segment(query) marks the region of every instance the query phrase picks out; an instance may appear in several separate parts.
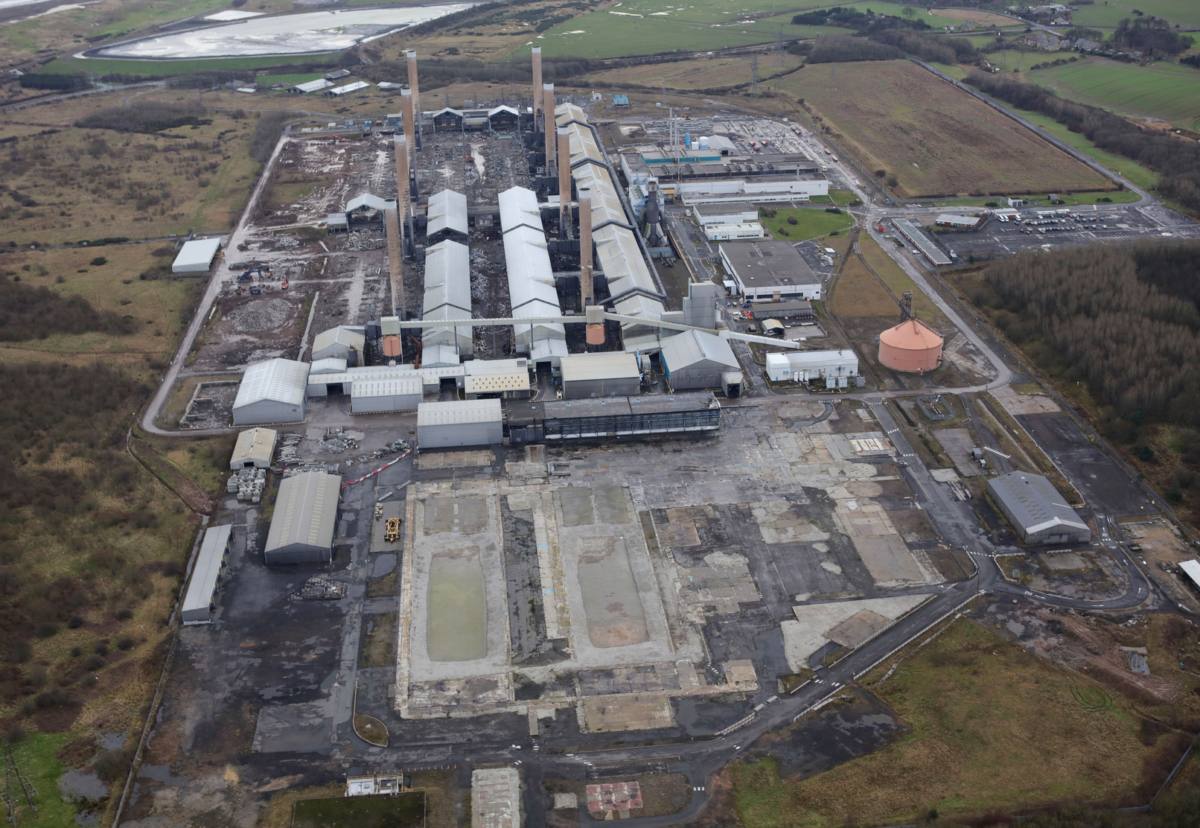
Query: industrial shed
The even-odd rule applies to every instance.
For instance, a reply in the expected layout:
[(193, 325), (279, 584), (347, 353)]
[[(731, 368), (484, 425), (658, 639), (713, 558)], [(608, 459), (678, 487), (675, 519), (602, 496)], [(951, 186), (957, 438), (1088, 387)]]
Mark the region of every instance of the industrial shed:
[(803, 321), (816, 320), (811, 302), (796, 300), (798, 301), (774, 302), (757, 303), (751, 306), (751, 314), (755, 320), (772, 319), (795, 319)]
[(523, 370), (515, 373), (491, 374), (465, 377), (464, 382), (465, 399), (469, 400), (494, 398), (503, 399), (527, 399), (532, 396), (533, 390), (528, 372)]
[(1040, 545), (1091, 541), (1091, 529), (1065, 501), (1064, 497), (1046, 477), (1021, 472), (1014, 472), (989, 479), (987, 486), (990, 496), (1026, 544)]
[(331, 357), (326, 359), (314, 360), (311, 364), (309, 373), (310, 379), (315, 375), (334, 373), (344, 373), (347, 369), (347, 360), (339, 358)]
[(776, 382), (792, 381), (797, 382), (810, 382), (820, 379), (836, 378), (838, 387), (845, 387), (848, 383), (843, 381), (857, 378), (859, 374), (859, 364), (857, 356), (852, 350), (844, 349), (815, 351), (796, 351), (785, 353), (774, 352), (766, 354), (766, 372), (769, 379)]
[[(445, 240), (426, 251), (423, 320), (451, 320), (472, 318), (469, 247), (456, 241)], [(421, 335), (423, 348), (428, 349), (441, 345), (451, 346), (459, 357), (473, 354), (473, 333), (470, 326), (424, 328)]]
[(648, 437), (675, 434), (715, 432), (721, 429), (721, 406), (712, 393), (683, 393), (678, 394), (563, 401), (551, 401), (544, 403), (515, 403), (508, 406), (510, 440), (513, 445), (547, 441), (642, 439)]
[(300, 473), (284, 479), (280, 485), (274, 513), (264, 549), (265, 563), (269, 565), (330, 562), (332, 558), (332, 547), (340, 490), (340, 477), (322, 472), (312, 471)]
[(691, 207), (692, 215), (701, 226), (714, 225), (731, 225), (757, 222), (759, 218), (759, 211), (751, 205), (741, 204), (698, 204)]
[(641, 375), (635, 355), (622, 352), (582, 354), (565, 357), (561, 360), (562, 384), (565, 399), (617, 396), (632, 396), (640, 391)]
[(982, 220), (980, 216), (975, 216), (952, 214), (939, 214), (935, 220), (935, 224), (942, 227), (961, 229), (973, 229), (979, 226)]
[(491, 109), (488, 114), (488, 119), (490, 127), (493, 131), (509, 131), (518, 127), (520, 115), (518, 110), (512, 107), (502, 105)]
[(503, 418), (500, 399), (478, 399), (476, 400), (421, 403), (418, 409), (417, 432), (420, 449), (425, 449), (496, 445), (503, 442)]
[(749, 301), (778, 301), (785, 298), (800, 300), (819, 300), (821, 296), (821, 282), (791, 243), (784, 241), (745, 241), (719, 244), (720, 258), (727, 271), (732, 275), (738, 291)]
[(305, 418), (305, 407), (309, 364), (280, 358), (276, 358), (250, 365), (244, 374), (238, 390), (232, 410), (234, 426), (246, 426), (302, 422)]
[(738, 224), (710, 224), (704, 226), (705, 237), (710, 241), (728, 241), (762, 239), (766, 235), (763, 226), (757, 222)]
[(312, 358), (314, 362), (331, 358), (345, 360), (350, 367), (358, 364), (364, 347), (365, 335), (361, 327), (341, 326), (318, 333), (314, 338), (312, 350)]
[(182, 605), (181, 620), (185, 626), (211, 623), (211, 615), (227, 563), (232, 525), (213, 526), (205, 531), (190, 582)]
[(663, 340), (660, 358), (669, 385), (674, 391), (722, 387), (722, 374), (741, 370), (729, 342), (715, 335), (692, 330)]
[(357, 379), (352, 381), (351, 400), (351, 414), (377, 413), (416, 410), (423, 399), (423, 386), (421, 377), (416, 375), (381, 379)]
[(240, 433), (237, 439), (230, 463), (231, 470), (236, 471), (249, 467), (260, 468), (269, 468), (277, 439), (277, 433), (274, 429), (260, 428), (253, 428)]
[(427, 246), (431, 247), (442, 241), (449, 239), (466, 244), (468, 240), (468, 211), (466, 195), (446, 189), (430, 196), (427, 208)]
[(444, 131), (448, 130), (457, 131), (461, 131), (463, 127), (463, 111), (452, 108), (446, 107), (431, 114), (431, 118), (435, 131)]
[[(499, 202), (508, 282), (513, 319), (562, 316), (536, 195), (531, 190), (515, 187), (500, 193)], [(541, 322), (514, 325), (515, 350), (535, 356), (535, 344), (544, 341), (560, 342), (563, 346), (557, 352), (550, 346), (544, 346), (536, 356), (545, 356), (556, 367), (561, 354), (566, 354), (565, 329), (563, 323)]]
[(221, 242), (219, 238), (207, 238), (189, 241), (184, 244), (172, 265), (172, 272), (178, 274), (201, 274), (210, 272), (212, 262), (220, 247)]

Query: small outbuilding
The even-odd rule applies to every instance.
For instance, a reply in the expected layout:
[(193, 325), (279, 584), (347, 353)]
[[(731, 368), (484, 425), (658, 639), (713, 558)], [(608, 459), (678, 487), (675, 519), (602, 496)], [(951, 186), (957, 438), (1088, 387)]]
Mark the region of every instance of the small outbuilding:
[(346, 360), (348, 366), (355, 366), (360, 363), (365, 341), (365, 334), (362, 327), (340, 326), (318, 333), (314, 338), (312, 350), (312, 359), (316, 361), (332, 358)]
[(172, 273), (179, 274), (201, 274), (210, 272), (212, 262), (220, 248), (221, 240), (217, 237), (187, 241), (180, 250), (172, 265)]
[(635, 354), (619, 352), (570, 355), (561, 359), (562, 385), (565, 399), (617, 396), (633, 396), (640, 392), (641, 375)]
[(669, 387), (674, 391), (721, 387), (724, 373), (740, 371), (740, 367), (728, 341), (712, 334), (692, 330), (662, 340), (660, 357)]
[(208, 527), (203, 537), (193, 572), (182, 606), (181, 621), (185, 626), (211, 623), (211, 615), (228, 561), (232, 525)]
[[(810, 382), (831, 377), (846, 381), (859, 376), (859, 361), (853, 350), (845, 349), (814, 351), (795, 351), (784, 353), (767, 353), (766, 358), (766, 372), (770, 380), (776, 382), (792, 381), (797, 382)], [(838, 381), (838, 387), (846, 387), (847, 382)]]
[(336, 524), (341, 478), (324, 472), (311, 471), (300, 473), (284, 479), (280, 485), (274, 513), (264, 549), (265, 563), (269, 565), (330, 562), (332, 558), (333, 537)]
[(233, 406), (233, 421), (235, 426), (247, 426), (302, 422), (306, 412), (305, 408), (309, 365), (303, 362), (276, 358), (250, 365), (244, 373)]
[(1014, 472), (989, 479), (987, 486), (989, 495), (1025, 543), (1035, 545), (1090, 542), (1092, 535), (1090, 527), (1065, 501), (1064, 497), (1046, 477), (1022, 472)]
[(249, 467), (258, 468), (269, 468), (277, 439), (277, 433), (274, 429), (262, 428), (252, 428), (240, 433), (237, 439), (230, 463), (231, 470), (236, 471)]
[(418, 407), (417, 424), (418, 443), (421, 449), (498, 445), (503, 441), (503, 415), (500, 399), (475, 399), (477, 400), (421, 403)]

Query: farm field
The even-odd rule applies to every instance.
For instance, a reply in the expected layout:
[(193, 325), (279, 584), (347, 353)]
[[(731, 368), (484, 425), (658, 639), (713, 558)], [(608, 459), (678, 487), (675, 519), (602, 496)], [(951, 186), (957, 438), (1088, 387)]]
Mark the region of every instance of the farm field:
[[(10, 198), (1, 207), (7, 239), (24, 246), (34, 243), (49, 245), (108, 237), (158, 238), (195, 231), (226, 230), (232, 226), (250, 188), (258, 165), (248, 157), (248, 145), (257, 121), (253, 115), (235, 118), (228, 106), (249, 103), (246, 96), (213, 96), (203, 117), (212, 123), (168, 129), (156, 134), (126, 133), (103, 129), (74, 129), (77, 119), (120, 104), (117, 94), (98, 94), (24, 111), (0, 128), (0, 139), (17, 138), (6, 145), (0, 158), (6, 185), (29, 200)], [(164, 91), (141, 97), (143, 101), (194, 103), (195, 97), (185, 92)]]
[(883, 169), (898, 179), (897, 193), (903, 197), (1104, 190), (1110, 184), (1105, 178), (978, 101), (907, 61), (812, 65), (782, 79), (780, 89), (802, 99), (835, 129), (834, 140), (857, 156), (860, 165), (869, 170)]
[(1188, 28), (1200, 27), (1200, 6), (1191, 0), (1108, 0), (1108, 2), (1089, 5), (1081, 5), (1072, 14), (1072, 21), (1079, 26), (1093, 26), (1114, 27), (1123, 19), (1135, 17), (1133, 10), (1138, 9), (1148, 16), (1155, 16), (1164, 18), (1170, 22)]
[(940, 818), (1024, 808), (1067, 801), (1102, 801), (1130, 795), (1141, 781), (1143, 763), (1159, 746), (1148, 747), (1139, 740), (1139, 717), (1131, 702), (1014, 645), (973, 622), (961, 619), (929, 646), (901, 664), (901, 670), (871, 690), (893, 708), (912, 733), (891, 746), (801, 781), (781, 781), (773, 758), (732, 767), (734, 801), (741, 823), (749, 828), (773, 828), (786, 825), (829, 826), (847, 823), (892, 824), (924, 820), (934, 808)]
[(1191, 130), (1200, 129), (1200, 72), (1190, 67), (1171, 63), (1159, 62), (1146, 66), (1121, 63), (1103, 58), (1090, 58), (1073, 63), (1026, 72), (1025, 78), (1052, 89), (1064, 98), (1111, 110), (1119, 114), (1165, 121), (1176, 127)]
[[(616, 87), (635, 85), (659, 89), (664, 84), (668, 89), (689, 90), (728, 87), (749, 83), (751, 79), (751, 64), (749, 56), (714, 56), (688, 60), (618, 68), (591, 74), (577, 82), (582, 84), (603, 83)], [(803, 63), (804, 57), (787, 54), (784, 59), (784, 67), (774, 66), (774, 60), (766, 61), (760, 59), (760, 78), (795, 69)], [(575, 79), (570, 79), (566, 85), (575, 85)]]

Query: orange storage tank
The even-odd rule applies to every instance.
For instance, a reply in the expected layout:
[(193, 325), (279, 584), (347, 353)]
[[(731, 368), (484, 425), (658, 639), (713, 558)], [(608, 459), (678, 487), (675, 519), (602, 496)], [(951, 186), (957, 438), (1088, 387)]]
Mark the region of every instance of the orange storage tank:
[(906, 320), (898, 325), (885, 331), (880, 335), (879, 356), (880, 363), (893, 370), (904, 372), (922, 373), (936, 369), (941, 364), (944, 338), (915, 318)]

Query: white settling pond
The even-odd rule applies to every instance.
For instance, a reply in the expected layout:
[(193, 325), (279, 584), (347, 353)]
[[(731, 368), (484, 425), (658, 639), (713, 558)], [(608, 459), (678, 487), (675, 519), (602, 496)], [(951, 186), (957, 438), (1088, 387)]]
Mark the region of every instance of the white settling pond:
[(424, 23), (469, 8), (473, 3), (358, 10), (338, 10), (253, 18), (223, 25), (147, 38), (116, 45), (98, 51), (91, 56), (110, 58), (183, 59), (280, 55), (340, 51), (398, 30)]

